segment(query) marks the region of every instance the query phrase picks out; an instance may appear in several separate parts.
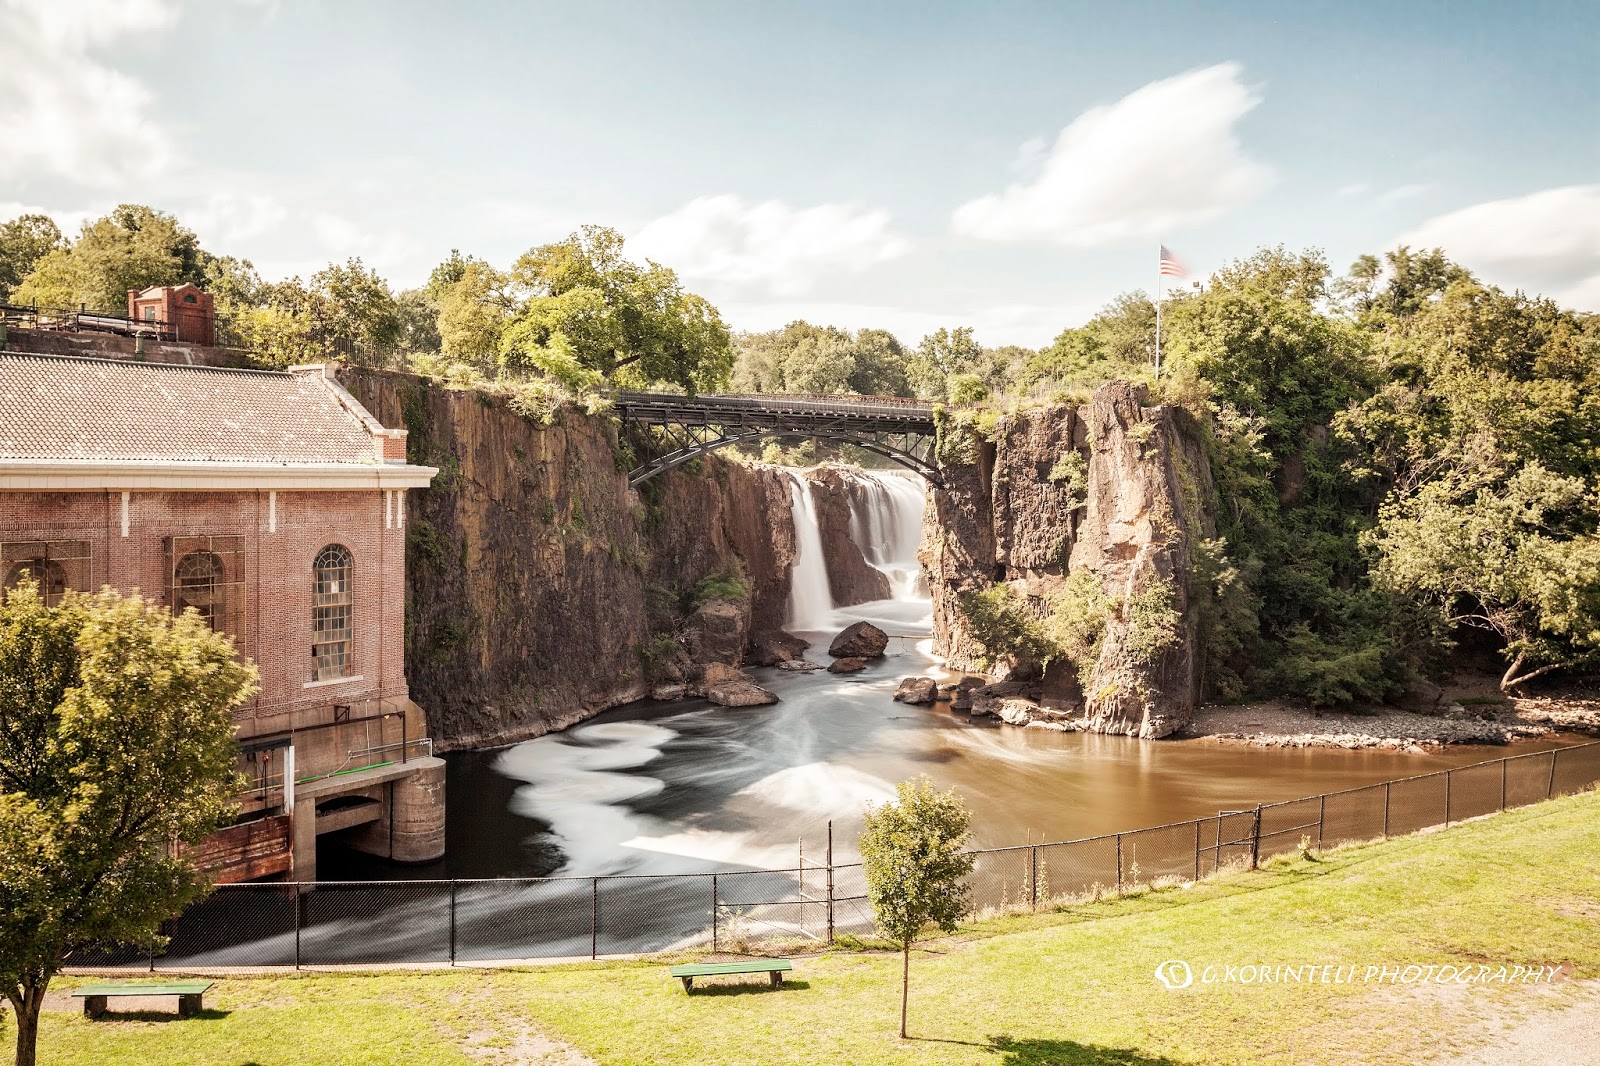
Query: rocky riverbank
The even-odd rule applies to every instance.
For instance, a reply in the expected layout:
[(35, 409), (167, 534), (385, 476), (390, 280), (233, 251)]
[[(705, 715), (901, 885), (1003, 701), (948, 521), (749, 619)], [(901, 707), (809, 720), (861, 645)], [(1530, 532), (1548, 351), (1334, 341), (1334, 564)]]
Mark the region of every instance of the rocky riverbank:
[[(1250, 746), (1286, 748), (1313, 747), (1422, 751), (1450, 744), (1503, 744), (1560, 733), (1584, 733), (1600, 736), (1600, 699), (1585, 691), (1582, 695), (1506, 699), (1478, 696), (1461, 697), (1465, 702), (1444, 701), (1431, 714), (1390, 707), (1323, 712), (1278, 701), (1238, 705), (1207, 705), (1197, 708), (1187, 726), (1169, 736), (1173, 739), (1205, 739)], [(950, 710), (977, 718), (992, 717), (1005, 724), (1067, 732), (1097, 731), (1071, 704), (1063, 705), (1045, 695), (1039, 683), (969, 677), (939, 683), (928, 677), (904, 678), (894, 697), (899, 702), (924, 705), (947, 702)]]
[(1600, 734), (1600, 702), (1518, 699), (1499, 704), (1449, 705), (1433, 715), (1383, 707), (1366, 712), (1319, 712), (1275, 702), (1230, 706), (1201, 706), (1187, 727), (1175, 736), (1182, 738), (1203, 738), (1263, 747), (1313, 747), (1410, 749), (1423, 750), (1450, 744), (1499, 744), (1561, 732), (1586, 732)]

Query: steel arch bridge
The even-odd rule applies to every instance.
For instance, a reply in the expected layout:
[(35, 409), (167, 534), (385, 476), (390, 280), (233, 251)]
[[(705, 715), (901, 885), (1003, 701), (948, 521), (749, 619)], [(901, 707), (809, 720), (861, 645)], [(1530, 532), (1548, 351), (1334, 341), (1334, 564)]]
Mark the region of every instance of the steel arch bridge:
[(612, 395), (614, 410), (624, 423), (655, 428), (657, 445), (628, 476), (629, 486), (636, 486), (664, 471), (721, 448), (776, 437), (794, 437), (852, 444), (884, 457), (919, 474), (937, 487), (941, 483), (934, 455), (935, 429), (932, 404), (888, 398), (778, 394), (689, 396), (663, 393), (620, 391)]

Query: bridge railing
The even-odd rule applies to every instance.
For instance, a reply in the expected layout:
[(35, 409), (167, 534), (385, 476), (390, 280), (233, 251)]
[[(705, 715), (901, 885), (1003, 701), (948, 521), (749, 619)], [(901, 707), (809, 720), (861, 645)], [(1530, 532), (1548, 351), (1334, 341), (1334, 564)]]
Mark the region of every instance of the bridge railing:
[(611, 395), (617, 407), (667, 412), (733, 412), (756, 414), (798, 414), (931, 421), (934, 407), (927, 402), (894, 397), (862, 397), (826, 394), (705, 394), (694, 396), (677, 394), (619, 390)]

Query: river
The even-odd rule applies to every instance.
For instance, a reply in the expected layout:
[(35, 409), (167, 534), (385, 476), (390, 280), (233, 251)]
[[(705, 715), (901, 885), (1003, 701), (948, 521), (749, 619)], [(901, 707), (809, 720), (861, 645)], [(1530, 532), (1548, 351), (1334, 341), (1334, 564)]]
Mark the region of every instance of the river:
[[(1206, 740), (1155, 741), (1014, 727), (950, 711), (947, 704), (915, 708), (891, 701), (895, 686), (904, 676), (941, 673), (929, 647), (930, 605), (921, 592), (913, 557), (922, 497), (908, 478), (874, 474), (873, 510), (851, 523), (866, 558), (889, 574), (897, 599), (832, 610), (810, 502), (795, 491), (801, 555), (794, 572), (793, 627), (813, 642), (812, 657), (826, 663), (826, 644), (841, 627), (865, 618), (894, 635), (886, 656), (858, 675), (751, 670), (781, 701), (765, 707), (723, 708), (702, 700), (637, 704), (614, 710), (574, 728), (499, 750), (449, 754), (447, 853), (438, 863), (404, 867), (348, 852), (329, 839), (318, 849), (324, 879), (580, 876), (794, 868), (801, 850), (821, 859), (831, 820), (840, 857), (850, 857), (864, 806), (890, 798), (895, 782), (920, 774), (960, 791), (973, 811), (977, 845), (984, 847), (1067, 839), (1213, 815), (1219, 811), (1346, 788), (1504, 756), (1507, 748), (1458, 746), (1422, 754), (1377, 750), (1259, 748)], [(1518, 744), (1518, 752), (1559, 745), (1554, 741)]]

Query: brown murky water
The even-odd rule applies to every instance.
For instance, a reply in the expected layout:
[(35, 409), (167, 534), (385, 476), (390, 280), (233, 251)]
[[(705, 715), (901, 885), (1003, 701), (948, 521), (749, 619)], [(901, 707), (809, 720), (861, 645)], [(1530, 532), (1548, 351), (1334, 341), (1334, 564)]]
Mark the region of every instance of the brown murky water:
[[(734, 710), (700, 701), (621, 708), (576, 728), (495, 752), (461, 753), (450, 757), (448, 857), (440, 863), (411, 869), (330, 853), (326, 876), (466, 877), (669, 872), (793, 867), (801, 847), (819, 858), (832, 819), (840, 854), (849, 854), (863, 806), (889, 797), (895, 782), (920, 773), (960, 790), (974, 812), (979, 847), (1065, 839), (1214, 815), (1216, 811), (1322, 793), (1573, 742), (1564, 738), (1505, 747), (1457, 746), (1429, 753), (1255, 748), (1207, 740), (1151, 741), (1016, 728), (935, 707), (906, 707), (889, 698), (899, 678), (935, 668), (913, 640), (896, 640), (887, 657), (855, 676), (754, 671), (782, 700), (773, 706)], [(926, 601), (888, 601), (838, 613), (838, 625), (865, 616), (900, 634), (925, 624)]]

